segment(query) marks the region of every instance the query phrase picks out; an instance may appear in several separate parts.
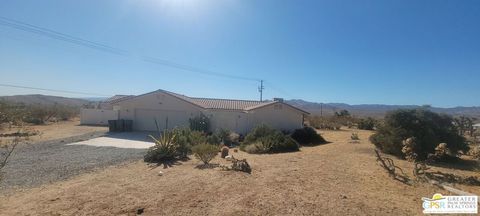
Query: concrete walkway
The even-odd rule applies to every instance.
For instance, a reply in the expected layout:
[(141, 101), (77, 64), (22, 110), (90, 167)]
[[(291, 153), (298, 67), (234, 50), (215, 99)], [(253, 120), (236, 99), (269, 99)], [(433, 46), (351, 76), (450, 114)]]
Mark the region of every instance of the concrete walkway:
[(68, 145), (83, 145), (99, 147), (114, 147), (118, 148), (137, 149), (147, 149), (154, 145), (154, 144), (148, 133), (138, 132), (124, 132), (120, 133), (112, 133), (105, 136), (78, 142), (67, 144)]

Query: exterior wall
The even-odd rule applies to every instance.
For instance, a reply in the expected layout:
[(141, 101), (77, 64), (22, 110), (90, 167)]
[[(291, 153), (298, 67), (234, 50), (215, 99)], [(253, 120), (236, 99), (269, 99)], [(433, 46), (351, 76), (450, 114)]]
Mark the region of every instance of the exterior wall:
[(101, 109), (81, 109), (80, 116), (80, 124), (85, 125), (108, 125), (108, 120), (117, 120), (118, 118), (118, 111)]
[(175, 127), (188, 126), (189, 124), (189, 119), (198, 115), (201, 113), (201, 108), (168, 94), (161, 92), (155, 92), (118, 102), (115, 106), (119, 111), (119, 119), (133, 120), (133, 129), (139, 131), (156, 131), (155, 120), (156, 120), (161, 130), (166, 128), (170, 129)]
[(218, 129), (228, 129), (237, 133), (242, 134), (246, 134), (249, 130), (247, 123), (248, 121), (248, 114), (244, 112), (240, 111), (220, 110), (207, 110), (206, 115), (210, 118), (211, 130), (214, 131)]
[(156, 131), (155, 120), (156, 120), (160, 130), (169, 129), (176, 127), (189, 127), (189, 119), (203, 113), (210, 118), (211, 128), (212, 131), (222, 128), (230, 130), (244, 135), (257, 125), (263, 123), (280, 130), (290, 131), (303, 127), (303, 113), (287, 105), (281, 103), (277, 103), (247, 112), (227, 110), (205, 110), (195, 105), (163, 92), (154, 92), (123, 101), (118, 102), (112, 107), (119, 112), (119, 119), (133, 120), (133, 129), (139, 131)]
[(292, 131), (299, 128), (303, 128), (303, 113), (287, 105), (281, 103), (277, 103), (254, 110), (249, 113), (248, 122), (248, 130), (250, 130), (256, 126), (260, 124), (265, 124), (270, 126), (276, 129), (286, 131)]

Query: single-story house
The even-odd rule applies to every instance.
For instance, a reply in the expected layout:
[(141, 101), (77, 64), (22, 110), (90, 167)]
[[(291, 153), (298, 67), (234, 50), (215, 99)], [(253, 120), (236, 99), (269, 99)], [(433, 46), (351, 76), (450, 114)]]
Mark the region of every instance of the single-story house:
[[(288, 104), (281, 99), (277, 98), (272, 101), (259, 101), (205, 98), (195, 98), (163, 90), (159, 90), (136, 96), (125, 96), (121, 97), (117, 96), (113, 99), (108, 99), (112, 106), (112, 110), (117, 114), (118, 119), (133, 120), (133, 129), (137, 131), (156, 131), (155, 120), (160, 129), (170, 129), (176, 127), (189, 127), (189, 119), (203, 114), (209, 118), (210, 124), (210, 129), (214, 131), (219, 128), (227, 129), (242, 134), (249, 132), (255, 126), (263, 123), (280, 130), (289, 131), (303, 127), (305, 116), (310, 113)], [(86, 114), (80, 118), (88, 118), (90, 114)]]

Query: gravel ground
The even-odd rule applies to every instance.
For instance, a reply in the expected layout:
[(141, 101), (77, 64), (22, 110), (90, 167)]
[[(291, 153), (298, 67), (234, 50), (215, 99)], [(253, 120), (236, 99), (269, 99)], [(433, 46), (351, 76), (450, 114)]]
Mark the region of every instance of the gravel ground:
[(65, 144), (86, 140), (105, 135), (105, 132), (94, 132), (78, 136), (63, 139), (41, 142), (18, 146), (6, 167), (4, 169), (4, 178), (0, 185), (0, 193), (22, 188), (27, 188), (66, 179), (73, 176), (100, 168), (125, 162), (142, 159), (146, 149), (130, 149), (110, 147), (98, 147), (82, 145), (67, 145)]

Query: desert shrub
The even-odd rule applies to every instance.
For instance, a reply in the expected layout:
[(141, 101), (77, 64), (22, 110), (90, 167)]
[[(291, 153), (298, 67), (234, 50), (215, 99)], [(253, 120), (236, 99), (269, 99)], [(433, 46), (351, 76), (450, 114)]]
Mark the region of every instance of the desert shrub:
[(351, 140), (356, 141), (360, 140), (359, 135), (358, 137), (358, 133), (354, 132), (351, 134)]
[(182, 152), (180, 151), (180, 147), (178, 144), (175, 132), (166, 130), (162, 134), (159, 138), (157, 138), (150, 136), (155, 142), (154, 146), (150, 147), (149, 149), (144, 157), (144, 161), (147, 162), (157, 163), (163, 161), (176, 159), (177, 157), (181, 156)]
[(206, 137), (207, 143), (214, 145), (218, 145), (217, 146), (221, 144), (221, 140), (219, 136), (216, 134), (212, 134), (210, 135), (209, 135)]
[(412, 137), (402, 141), (402, 146), (403, 144), (402, 150), (401, 150), (404, 155), (405, 159), (411, 162), (412, 162), (416, 161), (418, 157), (417, 158), (418, 146), (415, 137)]
[(244, 142), (241, 147), (241, 149), (249, 153), (279, 153), (284, 152), (299, 151), (299, 146), (297, 142), (289, 136), (284, 134), (279, 131), (262, 124), (254, 128), (245, 138)]
[(223, 145), (231, 146), (234, 142), (234, 137), (232, 137), (232, 132), (230, 130), (226, 129), (219, 128), (221, 129), (217, 129), (214, 134), (220, 139), (221, 143), (225, 144)]
[(317, 129), (332, 130), (339, 130), (343, 124), (343, 118), (340, 118), (336, 116), (316, 116), (309, 118), (309, 125)]
[(472, 147), (468, 153), (471, 156), (475, 159), (480, 160), (480, 146), (474, 146), (473, 149)]
[(430, 154), (428, 155), (428, 159), (435, 161), (448, 161), (454, 158), (451, 152), (446, 143), (440, 143), (435, 149), (435, 150), (434, 154)]
[(219, 151), (219, 147), (215, 145), (207, 144), (200, 144), (192, 147), (192, 151), (195, 157), (200, 160), (205, 164), (207, 164), (217, 155)]
[(419, 160), (425, 160), (429, 154), (434, 153), (436, 148), (439, 143), (446, 143), (451, 152), (455, 155), (460, 151), (468, 151), (468, 146), (463, 137), (459, 135), (456, 127), (452, 124), (453, 120), (450, 116), (435, 113), (425, 109), (402, 109), (387, 113), (383, 125), (378, 128), (375, 134), (369, 138), (375, 146), (384, 152), (402, 157), (406, 157), (402, 151), (403, 145), (403, 141), (408, 138), (415, 137), (416, 148), (412, 150), (417, 156)]
[(176, 128), (171, 131), (175, 134), (175, 140), (174, 140), (177, 146), (177, 154), (180, 158), (184, 158), (191, 154), (191, 146), (196, 145), (199, 139), (196, 136), (196, 132), (191, 130), (187, 128)]
[(326, 142), (324, 138), (316, 132), (313, 128), (309, 127), (303, 127), (305, 128), (295, 130), (291, 135), (292, 138), (300, 144), (303, 145), (311, 145), (322, 144)]
[(376, 120), (370, 117), (367, 118), (359, 120), (358, 125), (358, 129), (367, 130), (374, 130), (375, 127), (377, 123)]
[(200, 131), (205, 133), (209, 132), (210, 128), (210, 122), (208, 117), (203, 114), (201, 114), (195, 117), (190, 119), (189, 118), (190, 129), (194, 131)]

